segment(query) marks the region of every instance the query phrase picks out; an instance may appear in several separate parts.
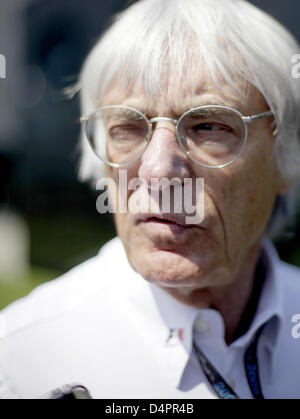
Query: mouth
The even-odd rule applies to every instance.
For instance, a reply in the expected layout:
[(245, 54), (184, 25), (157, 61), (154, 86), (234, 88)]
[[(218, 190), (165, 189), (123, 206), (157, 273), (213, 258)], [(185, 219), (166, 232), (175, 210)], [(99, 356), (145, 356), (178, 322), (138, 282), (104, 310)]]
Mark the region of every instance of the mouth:
[(179, 214), (138, 214), (135, 218), (135, 224), (142, 224), (147, 230), (151, 235), (160, 234), (167, 234), (178, 235), (193, 229), (198, 226), (191, 224), (187, 224), (184, 217)]
[(164, 213), (158, 214), (147, 213), (145, 214), (137, 214), (135, 218), (136, 223), (143, 222), (153, 222), (172, 225), (173, 224), (184, 227), (191, 227), (194, 225), (187, 224), (185, 220), (185, 217), (180, 214), (162, 214)]

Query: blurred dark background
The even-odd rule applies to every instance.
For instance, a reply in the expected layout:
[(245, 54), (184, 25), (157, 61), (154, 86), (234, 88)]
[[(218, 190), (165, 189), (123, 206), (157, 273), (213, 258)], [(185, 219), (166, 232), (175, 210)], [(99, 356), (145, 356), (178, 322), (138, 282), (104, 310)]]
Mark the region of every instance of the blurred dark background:
[[(127, 6), (129, 0), (84, 0), (0, 0), (0, 53), (6, 57), (6, 79), (0, 79), (0, 308), (26, 293), (39, 283), (52, 279), (84, 260), (96, 254), (103, 243), (115, 235), (112, 218), (96, 213), (96, 192), (77, 180), (78, 157), (76, 149), (79, 132), (79, 107), (78, 96), (67, 100), (62, 90), (76, 82), (83, 60), (103, 30), (110, 24), (112, 15)], [(296, 0), (259, 0), (251, 2), (267, 11), (287, 26), (300, 40), (300, 2)], [(300, 252), (298, 247), (300, 230), (296, 223), (286, 237), (276, 243), (282, 258), (300, 266)]]

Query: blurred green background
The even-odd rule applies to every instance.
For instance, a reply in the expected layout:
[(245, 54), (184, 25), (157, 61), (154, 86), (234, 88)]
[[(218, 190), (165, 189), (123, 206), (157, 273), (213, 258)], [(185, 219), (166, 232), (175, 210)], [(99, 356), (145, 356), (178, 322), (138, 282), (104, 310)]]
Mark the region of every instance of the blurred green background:
[(24, 217), (30, 232), (30, 264), (28, 270), (22, 273), (2, 275), (0, 282), (0, 309), (4, 307), (15, 300), (24, 296), (37, 286), (45, 282), (56, 278), (76, 265), (97, 254), (103, 244), (115, 235), (115, 231), (112, 221), (109, 217), (99, 216), (99, 220), (68, 214), (56, 216), (43, 214), (43, 215)]
[[(96, 255), (103, 244), (115, 235), (112, 217), (98, 214), (96, 210), (96, 192), (87, 185), (80, 184), (77, 179), (78, 155), (77, 146), (80, 126), (79, 121), (80, 114), (78, 96), (68, 100), (63, 93), (63, 89), (76, 82), (84, 59), (100, 34), (110, 23), (112, 15), (128, 4), (128, 0), (112, 0), (108, 2), (93, 0), (56, 0), (0, 0), (0, 54), (5, 55), (7, 77), (0, 80), (0, 309), (31, 291), (36, 286), (57, 277), (88, 258)], [(287, 26), (300, 40), (300, 28), (298, 20), (300, 13), (300, 2), (275, 0), (253, 0), (252, 2), (272, 14)], [(288, 231), (276, 244), (281, 257), (285, 260), (300, 266), (300, 224), (298, 216)]]

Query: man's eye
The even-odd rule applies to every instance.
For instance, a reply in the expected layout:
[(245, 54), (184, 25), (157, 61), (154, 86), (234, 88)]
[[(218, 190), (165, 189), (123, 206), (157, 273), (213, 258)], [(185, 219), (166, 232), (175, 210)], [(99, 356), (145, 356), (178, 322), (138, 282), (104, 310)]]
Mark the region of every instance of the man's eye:
[(221, 131), (230, 132), (231, 130), (231, 128), (227, 126), (221, 124), (215, 123), (200, 123), (202, 124), (198, 124), (191, 128), (195, 133), (202, 131)]
[(147, 132), (142, 128), (138, 126), (134, 125), (116, 125), (118, 126), (114, 126), (109, 129), (109, 134), (112, 139), (123, 139), (127, 140), (143, 138), (147, 135)]

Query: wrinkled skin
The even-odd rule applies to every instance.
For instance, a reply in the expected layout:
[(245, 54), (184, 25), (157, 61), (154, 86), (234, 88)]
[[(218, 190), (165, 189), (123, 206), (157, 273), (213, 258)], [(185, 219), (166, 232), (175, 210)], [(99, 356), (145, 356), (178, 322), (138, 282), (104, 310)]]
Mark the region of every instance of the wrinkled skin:
[[(150, 143), (139, 163), (127, 169), (128, 180), (136, 177), (143, 178), (149, 185), (152, 178), (201, 178), (205, 180), (204, 210), (204, 219), (202, 223), (179, 234), (174, 234), (169, 225), (154, 225), (136, 221), (132, 214), (115, 214), (115, 220), (118, 234), (123, 242), (129, 261), (134, 269), (146, 279), (162, 287), (182, 303), (198, 307), (208, 307), (215, 308), (223, 314), (229, 336), (233, 334), (250, 299), (252, 292), (255, 268), (260, 248), (261, 239), (272, 212), (276, 196), (284, 192), (286, 186), (279, 176), (276, 166), (274, 154), (273, 117), (249, 123), (249, 132), (247, 145), (239, 159), (229, 166), (219, 169), (210, 169), (199, 166), (189, 160), (179, 147), (176, 138), (175, 128), (172, 123), (161, 121), (157, 123)], [(141, 86), (126, 92), (118, 83), (113, 84), (106, 93), (102, 105), (126, 105), (141, 110), (150, 118), (157, 116), (163, 116), (177, 119), (181, 114), (190, 108), (206, 104), (217, 104), (229, 106), (240, 111), (246, 116), (258, 114), (269, 110), (264, 98), (253, 86), (248, 89), (242, 102), (225, 83), (220, 90), (208, 81), (201, 82), (201, 88), (195, 79), (181, 87), (180, 93), (169, 83), (156, 100), (149, 98)], [(128, 192), (128, 201), (138, 196), (143, 200), (147, 200), (147, 188), (140, 188)], [(108, 168), (109, 175), (117, 179), (119, 170)]]

